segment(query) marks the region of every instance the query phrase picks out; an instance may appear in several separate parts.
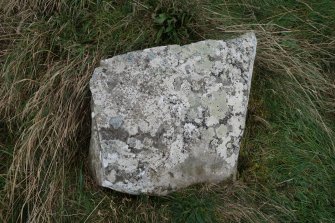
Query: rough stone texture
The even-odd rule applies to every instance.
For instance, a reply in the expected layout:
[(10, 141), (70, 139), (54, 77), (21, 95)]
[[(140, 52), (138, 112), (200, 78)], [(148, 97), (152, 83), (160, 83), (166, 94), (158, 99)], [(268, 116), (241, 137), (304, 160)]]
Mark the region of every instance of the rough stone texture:
[(93, 171), (99, 185), (132, 194), (148, 194), (161, 195), (199, 182), (218, 182), (235, 175), (241, 138), (244, 130), (253, 66), (256, 50), (256, 37), (252, 32), (235, 39), (227, 41), (208, 40), (182, 46), (174, 45), (158, 47), (132, 52), (101, 61), (101, 66), (95, 69), (90, 85), (92, 96), (92, 132), (90, 152)]

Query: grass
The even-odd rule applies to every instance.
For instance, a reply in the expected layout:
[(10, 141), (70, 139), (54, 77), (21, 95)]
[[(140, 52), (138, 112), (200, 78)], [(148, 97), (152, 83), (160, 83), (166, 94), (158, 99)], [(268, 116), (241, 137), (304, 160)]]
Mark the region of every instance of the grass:
[[(11, 0), (0, 0), (0, 221), (5, 222), (226, 222), (335, 222), (335, 72), (335, 3), (331, 0), (237, 0), (189, 0), (173, 1), (144, 0), (138, 1), (78, 0), (31, 0), (27, 1)], [(100, 59), (126, 52), (164, 44), (184, 44), (208, 38), (221, 39), (239, 35), (248, 30), (255, 30), (258, 40), (258, 46), (246, 129), (240, 153), (238, 181), (217, 185), (198, 185), (164, 197), (132, 196), (119, 193), (96, 186), (89, 174), (87, 157), (90, 131), (88, 80)]]

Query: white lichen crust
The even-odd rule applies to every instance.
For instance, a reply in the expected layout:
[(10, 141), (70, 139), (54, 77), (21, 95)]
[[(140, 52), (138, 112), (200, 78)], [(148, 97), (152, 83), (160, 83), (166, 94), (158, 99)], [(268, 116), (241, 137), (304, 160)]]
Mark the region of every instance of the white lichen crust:
[(199, 182), (219, 182), (232, 176), (236, 170), (239, 148), (244, 129), (254, 61), (256, 50), (256, 37), (252, 32), (235, 39), (227, 41), (215, 40), (208, 40), (182, 46), (174, 45), (158, 47), (132, 52), (101, 61), (101, 66), (95, 69), (90, 85), (92, 96), (92, 134), (90, 151), (92, 168), (97, 181), (101, 185), (115, 190), (132, 194), (148, 194), (161, 195)]

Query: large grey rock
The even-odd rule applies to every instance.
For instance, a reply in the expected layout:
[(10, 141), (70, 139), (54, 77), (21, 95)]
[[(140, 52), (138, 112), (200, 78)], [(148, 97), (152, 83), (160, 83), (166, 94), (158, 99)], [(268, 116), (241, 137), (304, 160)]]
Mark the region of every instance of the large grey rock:
[(208, 40), (182, 46), (174, 45), (158, 47), (132, 52), (101, 61), (100, 67), (96, 68), (90, 83), (90, 89), (92, 93), (92, 132), (90, 152), (93, 171), (97, 181), (101, 185), (118, 191), (134, 194), (150, 194), (161, 195), (199, 182), (219, 182), (233, 176), (236, 171), (240, 143), (244, 128), (254, 60), (256, 51), (256, 38), (252, 32), (235, 39), (227, 41), (215, 40)]

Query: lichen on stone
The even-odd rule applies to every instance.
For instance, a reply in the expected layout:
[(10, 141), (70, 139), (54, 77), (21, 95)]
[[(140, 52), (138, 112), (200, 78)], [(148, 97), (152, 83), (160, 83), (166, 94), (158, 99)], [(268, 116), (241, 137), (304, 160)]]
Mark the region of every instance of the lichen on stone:
[(132, 194), (148, 194), (163, 195), (175, 190), (200, 182), (219, 182), (232, 176), (236, 171), (240, 143), (244, 128), (254, 60), (256, 51), (256, 37), (252, 32), (238, 38), (226, 41), (220, 40), (207, 40), (182, 46), (174, 45), (151, 48), (120, 55), (101, 61), (100, 67), (96, 68), (90, 82), (90, 88), (92, 95), (92, 134), (90, 150), (93, 171), (99, 185)]

